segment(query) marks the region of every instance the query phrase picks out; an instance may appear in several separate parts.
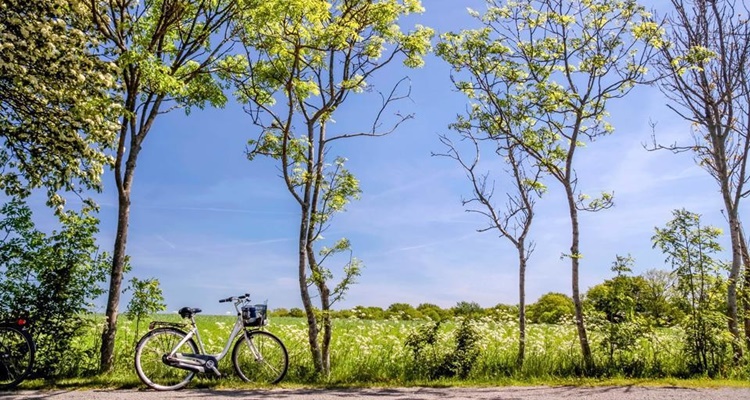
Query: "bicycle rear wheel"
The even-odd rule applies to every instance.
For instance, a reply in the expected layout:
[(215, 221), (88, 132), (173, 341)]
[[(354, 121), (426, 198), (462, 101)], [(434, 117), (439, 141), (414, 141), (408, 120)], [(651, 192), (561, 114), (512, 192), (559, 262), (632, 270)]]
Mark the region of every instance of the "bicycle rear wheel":
[[(138, 376), (143, 383), (156, 390), (174, 390), (182, 388), (189, 383), (194, 376), (194, 372), (170, 366), (163, 362), (163, 357), (173, 351), (187, 334), (177, 329), (169, 328), (162, 328), (153, 330), (140, 339), (136, 347), (135, 362), (135, 368)], [(177, 349), (177, 353), (197, 354), (198, 350), (194, 341), (190, 339)]]
[(247, 333), (248, 341), (245, 335), (241, 336), (234, 346), (232, 360), (235, 370), (242, 380), (249, 382), (253, 382), (273, 384), (280, 382), (284, 377), (288, 368), (288, 353), (283, 343), (275, 336), (265, 331), (253, 331)]
[(32, 340), (29, 334), (15, 327), (9, 326), (0, 326), (0, 390), (10, 389), (15, 387), (23, 381), (31, 372), (34, 360), (34, 348)]

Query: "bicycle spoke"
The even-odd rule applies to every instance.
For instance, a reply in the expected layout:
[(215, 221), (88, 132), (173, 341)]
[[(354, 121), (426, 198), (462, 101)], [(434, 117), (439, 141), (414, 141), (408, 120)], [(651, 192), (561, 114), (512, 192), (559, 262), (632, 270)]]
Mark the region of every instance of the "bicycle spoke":
[[(149, 386), (158, 390), (173, 390), (185, 386), (194, 376), (193, 372), (169, 366), (163, 362), (163, 357), (173, 351), (179, 342), (184, 338), (185, 334), (179, 331), (170, 329), (154, 330), (142, 338), (136, 348), (136, 371), (140, 379)], [(177, 351), (181, 353), (197, 353), (197, 348), (192, 340), (182, 345)]]
[(278, 383), (284, 376), (288, 367), (288, 355), (285, 348), (279, 339), (272, 335), (266, 332), (254, 332), (249, 334), (249, 341), (244, 336), (236, 343), (232, 358), (235, 369), (238, 374), (243, 380), (264, 383)]
[(29, 374), (33, 360), (33, 350), (25, 335), (20, 330), (9, 327), (2, 327), (0, 330), (0, 388), (10, 388), (15, 386), (19, 383)]

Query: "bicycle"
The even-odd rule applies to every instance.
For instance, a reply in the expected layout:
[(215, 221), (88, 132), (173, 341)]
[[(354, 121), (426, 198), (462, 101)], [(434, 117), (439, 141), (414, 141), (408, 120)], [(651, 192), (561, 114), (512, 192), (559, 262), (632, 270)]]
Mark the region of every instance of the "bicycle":
[(219, 303), (232, 302), (237, 313), (237, 318), (233, 328), (221, 353), (206, 355), (194, 317), (203, 310), (196, 308), (183, 307), (178, 312), (183, 319), (189, 319), (190, 329), (186, 332), (182, 329), (189, 324), (160, 321), (152, 321), (149, 325), (149, 331), (137, 342), (135, 354), (135, 369), (140, 380), (148, 386), (156, 390), (177, 390), (188, 384), (198, 372), (219, 377), (218, 362), (227, 355), (233, 342), (232, 363), (237, 374), (244, 381), (249, 382), (254, 379), (262, 383), (275, 384), (283, 380), (288, 368), (288, 354), (285, 346), (279, 338), (263, 329), (268, 322), (267, 313), (267, 304), (250, 305), (250, 294), (220, 299)]
[(30, 375), (34, 363), (35, 351), (35, 343), (28, 330), (30, 325), (28, 320), (24, 318), (17, 318), (16, 320), (0, 322), (0, 390), (6, 390), (11, 389), (17, 386)]

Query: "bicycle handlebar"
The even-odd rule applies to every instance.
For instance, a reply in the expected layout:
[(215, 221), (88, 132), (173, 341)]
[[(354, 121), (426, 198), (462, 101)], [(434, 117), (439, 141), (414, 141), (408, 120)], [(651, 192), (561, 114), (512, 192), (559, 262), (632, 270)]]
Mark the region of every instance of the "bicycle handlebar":
[(245, 295), (235, 296), (234, 296), (219, 300), (219, 303), (223, 303), (238, 300), (242, 300), (250, 297), (250, 294), (248, 293), (243, 294)]

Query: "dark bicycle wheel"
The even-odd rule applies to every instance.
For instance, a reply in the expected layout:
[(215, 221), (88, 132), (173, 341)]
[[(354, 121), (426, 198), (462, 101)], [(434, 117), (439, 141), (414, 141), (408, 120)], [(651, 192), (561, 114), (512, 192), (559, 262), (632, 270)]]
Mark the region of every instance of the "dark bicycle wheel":
[(34, 360), (34, 347), (32, 339), (29, 334), (14, 326), (0, 326), (0, 390), (7, 390), (15, 387), (23, 381), (31, 372)]
[(232, 359), (235, 370), (243, 381), (272, 384), (280, 382), (284, 377), (288, 368), (288, 353), (280, 339), (270, 333), (262, 331), (252, 331), (247, 333), (248, 341), (244, 334), (236, 343), (233, 350)]
[(180, 347), (176, 348), (179, 343), (186, 337), (186, 333), (172, 328), (160, 328), (151, 331), (142, 337), (136, 346), (135, 361), (135, 367), (138, 377), (148, 386), (157, 390), (174, 390), (182, 388), (190, 382), (196, 373), (164, 364), (163, 357), (175, 350), (179, 353), (186, 353), (193, 354), (198, 353), (198, 347), (192, 339), (188, 340)]

